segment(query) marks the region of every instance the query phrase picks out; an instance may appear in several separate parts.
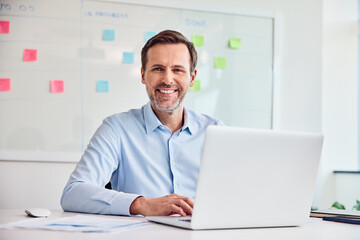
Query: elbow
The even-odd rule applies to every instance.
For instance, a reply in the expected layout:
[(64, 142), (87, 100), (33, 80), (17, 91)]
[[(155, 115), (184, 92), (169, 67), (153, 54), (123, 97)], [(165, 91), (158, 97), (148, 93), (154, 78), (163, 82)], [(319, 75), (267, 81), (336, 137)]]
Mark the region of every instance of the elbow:
[(68, 198), (68, 192), (66, 190), (65, 188), (60, 199), (60, 203), (61, 207), (63, 210), (64, 211), (68, 211), (71, 210), (67, 207), (69, 206), (68, 201), (69, 203)]
[(60, 199), (60, 204), (63, 211), (71, 211), (73, 210), (71, 206), (73, 201), (71, 199), (71, 189), (77, 184), (74, 182), (69, 182), (65, 187), (63, 191), (62, 195)]

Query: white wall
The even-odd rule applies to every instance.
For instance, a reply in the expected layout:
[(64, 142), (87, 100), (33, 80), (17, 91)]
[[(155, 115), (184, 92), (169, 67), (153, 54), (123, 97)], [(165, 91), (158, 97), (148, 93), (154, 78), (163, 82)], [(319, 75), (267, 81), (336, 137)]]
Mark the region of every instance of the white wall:
[(0, 187), (1, 191), (0, 198), (0, 208), (18, 208), (22, 209), (36, 207), (44, 207), (50, 209), (61, 209), (60, 204), (60, 198), (64, 187), (71, 173), (75, 167), (75, 163), (55, 163), (33, 162), (0, 161)]
[[(350, 128), (355, 127), (354, 116), (351, 112), (354, 105), (352, 101), (354, 96), (353, 85), (353, 73), (346, 77), (342, 74), (338, 74), (329, 80), (324, 80), (325, 84), (333, 82), (341, 86), (325, 86), (324, 91), (332, 90), (331, 97), (326, 93), (322, 98), (322, 72), (323, 50), (325, 55), (330, 49), (323, 46), (323, 2), (319, 0), (304, 0), (300, 1), (278, 0), (222, 0), (221, 5), (228, 7), (276, 11), (281, 17), (279, 32), (279, 70), (278, 94), (276, 126), (281, 129), (319, 132), (324, 131), (329, 139), (326, 151), (323, 158), (323, 163), (335, 163), (328, 166), (323, 165), (318, 183), (318, 189), (315, 201), (315, 205), (321, 205), (325, 200), (327, 192), (322, 190), (324, 185), (328, 182), (326, 177), (330, 169), (339, 166), (334, 162), (346, 161), (345, 165), (340, 165), (349, 168), (355, 167), (354, 161), (353, 146), (347, 148), (352, 153), (341, 156), (348, 158), (331, 157), (331, 149), (338, 145), (345, 145), (344, 139), (350, 139), (356, 142), (353, 135), (349, 133)], [(0, 208), (23, 208), (33, 206), (42, 206), (50, 208), (60, 208), (59, 199), (62, 190), (75, 164), (63, 163), (42, 163), (8, 162), (0, 162), (0, 187), (1, 191)], [(349, 109), (345, 111), (346, 119), (339, 117), (339, 121), (332, 122), (333, 114), (351, 101)], [(331, 132), (333, 127), (337, 128), (348, 123), (348, 129), (342, 136), (341, 142), (336, 141), (338, 132)], [(220, 4), (218, 0), (181, 0), (190, 4), (210, 4), (215, 5)], [(336, 93), (333, 88), (340, 88), (340, 97), (348, 100), (341, 100), (340, 105), (335, 104), (336, 108), (332, 108)], [(327, 72), (323, 75), (331, 78), (331, 66), (323, 66)], [(349, 82), (343, 90), (340, 81)], [(343, 73), (349, 70), (340, 68), (338, 72)], [(326, 57), (336, 58), (338, 56), (330, 54)], [(325, 42), (333, 39), (324, 39), (324, 46), (329, 43)], [(338, 151), (339, 154), (345, 152), (344, 148)], [(335, 53), (341, 56), (342, 51)], [(346, 90), (351, 90), (348, 96)], [(37, 173), (30, 175), (29, 171)], [(38, 195), (29, 193), (35, 191)], [(321, 126), (323, 121), (325, 127)], [(331, 0), (337, 2), (341, 0)]]
[(339, 201), (339, 198), (344, 199), (344, 196), (339, 196), (336, 192), (342, 192), (339, 188), (352, 188), (352, 186), (340, 184), (346, 182), (341, 179), (344, 175), (338, 176), (334, 178), (333, 170), (358, 170), (358, 78), (358, 15), (357, 0), (325, 0), (323, 4), (323, 62), (322, 105), (322, 127), (325, 138), (323, 153), (323, 158), (319, 178), (318, 193), (322, 192), (319, 196), (319, 205), (325, 207), (330, 207), (334, 201)]

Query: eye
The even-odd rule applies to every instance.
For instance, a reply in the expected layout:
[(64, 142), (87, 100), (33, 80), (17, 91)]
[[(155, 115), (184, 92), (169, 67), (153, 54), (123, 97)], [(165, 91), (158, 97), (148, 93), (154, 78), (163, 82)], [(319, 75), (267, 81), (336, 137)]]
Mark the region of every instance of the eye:
[(172, 70), (175, 72), (184, 72), (184, 70), (179, 68), (176, 68)]
[(156, 67), (151, 70), (155, 71), (162, 71), (162, 68), (158, 67)]

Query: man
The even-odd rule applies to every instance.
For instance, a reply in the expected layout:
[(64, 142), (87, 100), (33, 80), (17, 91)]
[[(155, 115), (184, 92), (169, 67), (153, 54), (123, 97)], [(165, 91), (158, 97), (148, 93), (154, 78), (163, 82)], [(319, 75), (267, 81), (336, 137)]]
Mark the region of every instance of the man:
[[(208, 116), (185, 109), (183, 103), (184, 98), (189, 88), (194, 85), (196, 73), (197, 54), (193, 44), (186, 39), (180, 32), (166, 30), (156, 35), (146, 43), (141, 52), (142, 64), (141, 71), (142, 83), (145, 84), (150, 101), (140, 109), (133, 109), (124, 113), (115, 114), (105, 119), (92, 138), (80, 161), (71, 176), (64, 190), (61, 200), (62, 208), (67, 211), (123, 215), (164, 215), (179, 214), (183, 216), (192, 214), (193, 204), (205, 130), (208, 125), (217, 125), (223, 123)], [(104, 189), (105, 184), (110, 181), (114, 190)]]

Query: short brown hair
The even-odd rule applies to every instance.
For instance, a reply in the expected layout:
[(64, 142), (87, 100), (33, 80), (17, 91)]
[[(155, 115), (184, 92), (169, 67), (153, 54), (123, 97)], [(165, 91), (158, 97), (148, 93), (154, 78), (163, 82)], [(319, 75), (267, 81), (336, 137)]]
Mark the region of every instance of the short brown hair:
[(171, 30), (164, 30), (153, 37), (147, 41), (147, 42), (142, 49), (141, 54), (141, 61), (143, 70), (146, 70), (145, 69), (147, 62), (147, 53), (149, 49), (153, 46), (157, 44), (177, 44), (182, 43), (186, 45), (189, 51), (190, 55), (190, 73), (193, 73), (197, 64), (197, 53), (195, 49), (194, 44), (191, 42), (184, 36), (179, 32)]

